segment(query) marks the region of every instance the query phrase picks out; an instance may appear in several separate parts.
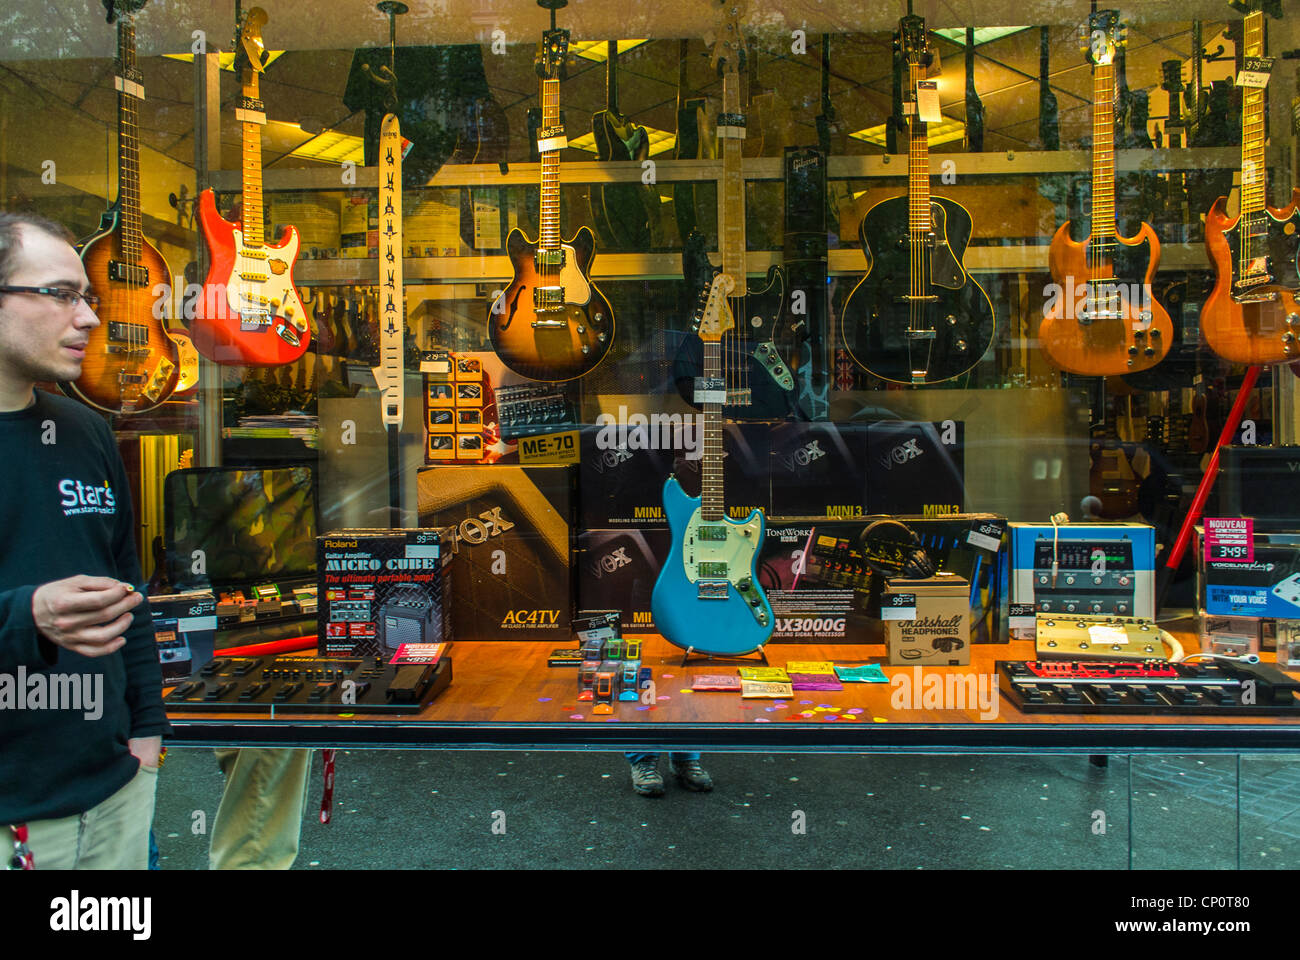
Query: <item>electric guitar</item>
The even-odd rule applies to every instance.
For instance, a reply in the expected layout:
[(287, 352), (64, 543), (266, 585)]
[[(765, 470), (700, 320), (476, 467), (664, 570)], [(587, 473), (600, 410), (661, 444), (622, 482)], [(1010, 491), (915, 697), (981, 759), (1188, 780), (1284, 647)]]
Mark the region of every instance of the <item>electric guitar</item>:
[[(651, 245), (652, 229), (649, 188), (638, 182), (592, 185), (589, 196), (592, 220), (602, 246), (612, 250), (647, 251)], [(617, 41), (607, 41), (607, 100), (605, 108), (592, 116), (592, 126), (599, 161), (642, 161), (649, 157), (649, 137), (644, 127), (635, 124), (618, 109), (618, 56)], [(654, 207), (658, 206), (657, 192), (653, 197)]]
[(905, 94), (911, 110), (905, 114), (909, 128), (908, 195), (882, 200), (867, 211), (858, 230), (868, 271), (850, 294), (842, 309), (842, 329), (847, 349), (858, 364), (877, 378), (907, 384), (929, 384), (954, 378), (974, 368), (993, 342), (995, 316), (987, 294), (961, 264), (973, 228), (970, 213), (954, 200), (931, 197), (926, 121), (920, 117), (919, 88), (932, 57), (924, 19), (910, 14), (901, 20), (895, 43), (909, 73)]
[[(652, 591), (651, 606), (657, 627), (667, 640), (689, 651), (722, 656), (739, 656), (762, 648), (773, 632), (775, 617), (757, 578), (757, 556), (764, 537), (764, 516), (757, 508), (742, 522), (726, 517), (723, 488), (722, 410), (727, 379), (722, 362), (722, 336), (732, 326), (743, 303), (744, 272), (731, 272), (744, 262), (743, 178), (726, 177), (724, 164), (724, 202), (719, 206), (720, 234), (724, 244), (724, 269), (713, 277), (698, 317), (698, 332), (703, 345), (703, 378), (698, 396), (703, 406), (704, 432), (701, 463), (702, 491), (699, 498), (687, 496), (673, 475), (664, 484), (664, 510), (670, 526), (671, 550)], [(714, 61), (722, 66), (724, 111), (718, 119), (725, 160), (740, 150), (739, 134), (745, 121), (739, 111), (739, 59), (743, 44), (739, 29), (737, 4), (729, 1), (726, 24), (714, 48)]]
[(89, 332), (80, 377), (64, 386), (66, 392), (88, 404), (111, 413), (132, 414), (154, 409), (172, 395), (178, 381), (180, 356), (155, 307), (162, 302), (153, 292), (156, 287), (172, 290), (172, 276), (161, 254), (143, 235), (139, 191), (137, 103), (145, 95), (136, 63), (134, 27), (131, 16), (144, 5), (143, 0), (127, 3), (105, 0), (111, 22), (117, 17), (118, 49), (116, 80), (118, 95), (118, 195), (116, 203), (102, 216), (98, 231), (81, 246), (80, 253), (88, 279), (101, 298), (100, 325)]
[(1126, 238), (1117, 234), (1115, 202), (1115, 55), (1125, 38), (1117, 10), (1106, 10), (1091, 14), (1082, 46), (1093, 67), (1092, 214), (1090, 235), (1077, 243), (1070, 237), (1071, 220), (1060, 225), (1049, 247), (1049, 268), (1055, 285), (1045, 304), (1038, 340), (1049, 360), (1061, 370), (1087, 376), (1108, 376), (1138, 372), (1157, 365), (1172, 347), (1173, 329), (1169, 315), (1152, 293), (1161, 247), (1153, 228), (1144, 221), (1135, 235)]
[(559, 88), (568, 46), (568, 30), (546, 30), (535, 67), (541, 79), (542, 125), (538, 133), (541, 179), (538, 241), (530, 241), (518, 227), (511, 231), (505, 244), (514, 270), (513, 281), (491, 306), (488, 320), (489, 336), (494, 350), (506, 366), (525, 378), (560, 382), (581, 377), (596, 367), (610, 351), (616, 322), (609, 302), (589, 278), (596, 241), (590, 228), (583, 225), (567, 243), (560, 240), (559, 153), (567, 144), (559, 112)]
[(1060, 150), (1059, 121), (1059, 105), (1050, 81), (1050, 32), (1048, 27), (1040, 27), (1039, 108), (1039, 139), (1042, 150), (1051, 151)]
[(311, 343), (308, 315), (293, 284), (292, 269), (300, 246), (296, 228), (287, 225), (274, 245), (265, 242), (262, 190), (261, 127), (267, 121), (259, 94), (259, 75), (264, 68), (261, 29), (268, 17), (260, 7), (247, 10), (235, 45), (242, 68), (242, 92), (236, 112), (242, 127), (242, 210), (239, 221), (229, 222), (218, 214), (213, 189), (203, 190), (198, 201), (198, 215), (210, 261), (201, 300), (190, 328), (195, 348), (208, 359), (220, 363), (253, 366), (278, 366), (299, 359)]
[[(1296, 296), (1300, 280), (1297, 270), (1297, 244), (1300, 239), (1300, 188), (1293, 188), (1290, 205), (1280, 209), (1267, 206), (1265, 92), (1261, 86), (1242, 85), (1242, 160), (1239, 214), (1235, 219), (1226, 215), (1227, 198), (1218, 197), (1205, 217), (1205, 246), (1215, 274), (1215, 283), (1202, 311), (1201, 330), (1211, 351), (1230, 362), (1257, 365), (1291, 361), (1300, 357), (1295, 339), (1300, 331), (1300, 308)], [(1252, 59), (1264, 57), (1264, 16), (1268, 1), (1252, 0), (1244, 25), (1245, 69), (1250, 70)]]

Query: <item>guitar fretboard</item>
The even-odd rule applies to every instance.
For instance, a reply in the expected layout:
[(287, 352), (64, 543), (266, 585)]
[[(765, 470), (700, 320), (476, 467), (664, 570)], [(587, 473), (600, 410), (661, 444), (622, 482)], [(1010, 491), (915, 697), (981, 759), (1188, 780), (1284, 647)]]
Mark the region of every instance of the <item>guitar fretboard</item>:
[[(721, 405), (717, 403), (703, 403), (702, 407), (704, 420), (701, 467), (701, 517), (708, 521), (719, 521), (725, 517), (723, 478), (723, 448), (721, 414)], [(706, 380), (721, 377), (720, 341), (703, 341), (703, 373)]]
[[(1240, 211), (1243, 217), (1262, 212), (1266, 205), (1265, 142), (1265, 89), (1243, 86), (1242, 125), (1242, 153)], [(1264, 53), (1264, 11), (1257, 11), (1247, 15), (1244, 22), (1244, 57), (1262, 57)]]
[(909, 116), (910, 141), (909, 154), (909, 231), (915, 239), (919, 240), (931, 233), (932, 221), (930, 206), (930, 194), (927, 123), (919, 118), (919, 106), (917, 94), (918, 83), (925, 78), (925, 68), (920, 62), (914, 62), (909, 65), (909, 80), (913, 98), (913, 111)]
[[(263, 194), (261, 140), (261, 123), (244, 119), (241, 123), (242, 129), (242, 218), (244, 246), (254, 248), (261, 247), (264, 243), (263, 220)], [(264, 109), (259, 98), (259, 73), (251, 66), (247, 66), (243, 85), (243, 102), (247, 108), (260, 112)]]
[(1116, 236), (1114, 196), (1115, 184), (1114, 129), (1114, 104), (1116, 93), (1116, 76), (1114, 63), (1094, 64), (1093, 76), (1092, 205), (1091, 236), (1095, 248), (1098, 240), (1112, 240)]
[(140, 83), (136, 65), (135, 36), (133, 24), (125, 19), (118, 22), (118, 59), (117, 70), (121, 88), (118, 92), (118, 200), (120, 211), (122, 258), (127, 264), (139, 264), (142, 253), (142, 228), (139, 189), (138, 112), (136, 95), (130, 85)]
[[(541, 173), (540, 219), (539, 248), (556, 251), (561, 246), (560, 227), (559, 176), (559, 150), (540, 151)], [(558, 78), (543, 78), (541, 82), (540, 97), (542, 105), (542, 136), (546, 136), (559, 125), (559, 94), (560, 82)]]

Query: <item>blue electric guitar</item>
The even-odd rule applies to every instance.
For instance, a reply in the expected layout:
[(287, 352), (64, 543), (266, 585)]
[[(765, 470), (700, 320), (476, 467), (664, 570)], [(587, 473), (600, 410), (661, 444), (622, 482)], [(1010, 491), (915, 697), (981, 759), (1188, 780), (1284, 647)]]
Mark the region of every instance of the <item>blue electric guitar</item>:
[(664, 509), (670, 526), (672, 549), (652, 591), (652, 609), (655, 622), (666, 639), (690, 652), (734, 657), (761, 649), (775, 628), (773, 612), (757, 581), (757, 555), (764, 538), (765, 520), (757, 508), (742, 522), (726, 517), (723, 494), (722, 410), (731, 398), (734, 369), (722, 370), (722, 336), (735, 326), (735, 316), (750, 317), (745, 305), (744, 181), (739, 166), (744, 118), (739, 112), (738, 70), (742, 38), (733, 13), (714, 52), (723, 65), (724, 95), (718, 133), (723, 152), (723, 201), (719, 206), (719, 233), (723, 267), (712, 279), (696, 319), (703, 352), (702, 377), (696, 381), (695, 398), (703, 410), (704, 429), (701, 465), (701, 497), (689, 497), (671, 475), (664, 485)]

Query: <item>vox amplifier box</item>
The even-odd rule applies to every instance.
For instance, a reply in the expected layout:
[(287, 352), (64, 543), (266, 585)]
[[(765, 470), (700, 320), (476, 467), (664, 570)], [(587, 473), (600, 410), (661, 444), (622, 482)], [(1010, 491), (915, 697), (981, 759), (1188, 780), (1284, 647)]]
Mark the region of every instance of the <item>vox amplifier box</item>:
[(149, 601), (164, 684), (185, 678), (200, 665), (213, 658), (217, 628), (216, 599), (211, 590), (193, 590), (180, 593), (151, 596)]
[(451, 599), (451, 617), (458, 640), (568, 640), (574, 601), (574, 586), (571, 564), (574, 467), (561, 465), (522, 467), (496, 463), (489, 468), (449, 465), (422, 470), (417, 479), (419, 524), (442, 531), (445, 548), (456, 557), (456, 590)]
[(330, 657), (391, 656), (402, 644), (450, 642), (453, 635), (449, 615), (451, 551), (447, 549), (443, 532), (427, 529), (356, 529), (335, 531), (317, 538), (318, 601), (317, 606), (319, 650)]
[(579, 609), (619, 611), (622, 628), (629, 633), (654, 631), (655, 626), (651, 610), (651, 598), (653, 587), (671, 548), (670, 531), (664, 527), (656, 529), (615, 529), (582, 531), (578, 536), (575, 557)]
[(774, 640), (815, 642), (885, 643), (881, 614), (882, 596), (887, 585), (884, 571), (898, 566), (908, 551), (920, 547), (938, 568), (965, 581), (969, 605), (967, 620), (970, 643), (1006, 642), (1005, 620), (1009, 567), (1005, 518), (990, 514), (960, 514), (942, 517), (895, 517), (916, 534), (915, 544), (896, 524), (883, 524), (867, 533), (881, 517), (846, 519), (807, 518), (769, 523), (760, 557), (759, 578), (775, 614)]
[[(608, 424), (585, 428), (581, 434), (580, 527), (589, 530), (629, 527), (645, 528), (666, 527), (662, 496), (664, 482), (674, 474), (688, 496), (699, 496), (703, 426), (702, 414), (649, 415), (629, 414), (621, 406), (618, 419), (602, 413)], [(723, 426), (724, 474), (724, 498), (731, 516), (746, 516), (756, 507), (768, 512), (770, 495), (768, 471), (770, 425), (758, 423), (731, 424)]]
[(931, 516), (961, 514), (964, 503), (964, 424), (956, 420), (936, 423), (888, 420), (872, 423), (784, 423), (771, 433), (771, 515), (780, 518), (811, 517), (853, 518), (888, 513)]

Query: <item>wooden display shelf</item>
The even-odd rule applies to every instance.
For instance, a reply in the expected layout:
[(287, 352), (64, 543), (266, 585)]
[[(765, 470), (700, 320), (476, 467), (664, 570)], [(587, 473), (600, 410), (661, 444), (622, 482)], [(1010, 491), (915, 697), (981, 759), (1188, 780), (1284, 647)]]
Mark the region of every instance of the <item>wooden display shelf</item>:
[[(896, 709), (891, 704), (893, 685), (850, 683), (840, 692), (796, 692), (786, 707), (767, 712), (772, 700), (742, 700), (738, 692), (688, 692), (692, 675), (734, 671), (735, 662), (699, 662), (681, 667), (682, 652), (657, 635), (645, 636), (642, 665), (652, 667), (660, 699), (651, 710), (636, 702), (615, 702), (613, 717), (592, 716), (593, 703), (577, 701), (576, 669), (547, 667), (547, 654), (565, 642), (457, 641), (450, 652), (455, 671), (451, 687), (420, 712), (397, 717), (360, 714), (340, 717), (283, 713), (272, 719), (244, 713), (174, 713), (169, 716), (175, 733), (168, 745), (304, 746), (394, 748), (575, 750), (683, 749), (787, 752), (1128, 753), (1275, 753), (1300, 751), (1300, 724), (1291, 718), (1020, 714), (999, 692), (997, 718), (981, 721), (977, 707), (961, 711)], [(782, 667), (788, 660), (884, 661), (884, 646), (775, 643), (766, 647), (769, 664)], [(970, 667), (925, 668), (925, 674), (986, 674), (997, 687), (995, 661), (1034, 659), (1033, 644), (1018, 642), (974, 645)], [(862, 707), (856, 720), (805, 718), (799, 714), (823, 704), (843, 710)], [(886, 675), (910, 674), (914, 667), (884, 667)], [(1180, 637), (1190, 654), (1196, 645), (1193, 637)]]

